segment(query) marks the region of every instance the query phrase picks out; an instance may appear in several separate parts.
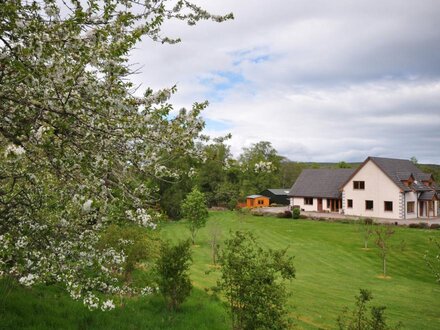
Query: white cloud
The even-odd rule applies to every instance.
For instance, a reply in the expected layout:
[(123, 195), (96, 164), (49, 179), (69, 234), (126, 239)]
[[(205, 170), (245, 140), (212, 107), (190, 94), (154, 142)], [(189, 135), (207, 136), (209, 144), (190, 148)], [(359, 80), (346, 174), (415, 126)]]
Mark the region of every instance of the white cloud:
[[(176, 107), (189, 106), (195, 101), (210, 99), (211, 105), (205, 114), (206, 118), (228, 124), (233, 137), (231, 141), (233, 151), (237, 153), (244, 147), (261, 140), (270, 140), (280, 153), (294, 160), (324, 161), (329, 160), (361, 160), (370, 155), (408, 158), (414, 155), (421, 161), (440, 163), (438, 147), (440, 136), (440, 31), (437, 26), (440, 9), (436, 0), (408, 1), (389, 0), (385, 1), (281, 1), (261, 2), (246, 0), (204, 1), (196, 1), (214, 13), (234, 12), (236, 20), (220, 24), (204, 22), (192, 28), (179, 22), (166, 23), (164, 32), (172, 36), (181, 36), (183, 41), (180, 45), (161, 45), (145, 40), (133, 54), (133, 61), (143, 65), (143, 73), (135, 76), (133, 81), (156, 88), (177, 84), (179, 90), (174, 99)], [(222, 125), (208, 125), (207, 132), (217, 136), (226, 132)]]

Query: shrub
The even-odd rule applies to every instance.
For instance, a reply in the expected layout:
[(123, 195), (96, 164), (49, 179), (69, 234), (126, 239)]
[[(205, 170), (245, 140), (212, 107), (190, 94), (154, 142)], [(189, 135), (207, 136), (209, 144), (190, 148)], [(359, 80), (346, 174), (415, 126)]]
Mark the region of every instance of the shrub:
[(124, 279), (127, 283), (132, 281), (132, 274), (135, 269), (137, 264), (141, 262), (152, 262), (158, 256), (159, 250), (159, 240), (156, 232), (151, 231), (147, 231), (143, 228), (136, 226), (128, 225), (124, 226), (114, 225), (110, 225), (102, 235), (97, 248), (111, 248), (117, 251), (123, 251), (126, 257), (123, 264), (124, 274)]
[(191, 244), (189, 240), (187, 241), (183, 241), (173, 247), (169, 243), (165, 242), (161, 245), (160, 255), (156, 263), (157, 280), (160, 293), (161, 293), (165, 301), (168, 310), (174, 311), (178, 309), (179, 307), (189, 295), (192, 288), (192, 285), (188, 273), (192, 261), (190, 248)]
[(292, 218), (292, 212), (288, 210), (286, 210), (286, 211), (278, 213), (277, 212), (277, 217), (280, 218), (288, 218), (288, 219)]
[(259, 247), (252, 233), (236, 231), (231, 238), (225, 241), (225, 246), (220, 256), (219, 260), (222, 267), (222, 274), (217, 284), (217, 289), (222, 290), (228, 303), (231, 316), (233, 329), (289, 329), (289, 323), (286, 306), (287, 294), (285, 286), (280, 279), (291, 279), (295, 277), (295, 269), (292, 262), (293, 257), (286, 256), (286, 249), (277, 251), (271, 250), (266, 251)]
[(396, 327), (389, 326), (386, 322), (386, 318), (384, 314), (386, 307), (384, 306), (372, 306), (370, 309), (370, 316), (367, 312), (368, 303), (373, 299), (373, 297), (370, 291), (364, 289), (360, 289), (360, 294), (354, 298), (356, 298), (355, 308), (351, 311), (347, 308), (344, 309), (342, 314), (338, 316), (337, 321), (339, 330), (374, 330), (399, 329), (401, 325), (400, 322)]
[(421, 223), (411, 223), (407, 226), (410, 228), (429, 229), (430, 227), (430, 225), (429, 224), (424, 222), (419, 222)]
[(440, 224), (431, 224), (430, 229), (435, 229), (433, 230), (440, 229)]
[(366, 225), (373, 225), (374, 223), (373, 219), (369, 218), (365, 218), (364, 220), (363, 218), (363, 223)]
[(292, 211), (292, 218), (295, 219), (299, 219), (300, 217), (300, 209), (298, 208), (293, 208)]

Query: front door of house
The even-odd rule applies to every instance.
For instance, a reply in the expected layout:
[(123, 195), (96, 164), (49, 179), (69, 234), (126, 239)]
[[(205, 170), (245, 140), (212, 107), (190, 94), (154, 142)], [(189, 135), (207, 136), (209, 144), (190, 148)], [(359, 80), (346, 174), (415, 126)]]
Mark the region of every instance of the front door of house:
[(323, 209), (322, 204), (322, 198), (318, 198), (318, 212), (322, 212)]

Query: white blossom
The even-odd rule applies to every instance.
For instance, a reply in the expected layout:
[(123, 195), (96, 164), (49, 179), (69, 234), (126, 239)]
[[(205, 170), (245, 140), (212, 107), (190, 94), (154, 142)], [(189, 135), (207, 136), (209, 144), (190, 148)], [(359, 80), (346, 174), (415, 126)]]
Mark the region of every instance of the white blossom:
[(263, 161), (260, 161), (254, 165), (254, 170), (256, 173), (259, 172), (269, 172), (273, 171), (273, 166), (272, 162), (268, 161), (267, 162)]
[(91, 211), (92, 207), (92, 205), (93, 201), (89, 199), (82, 205), (82, 210), (87, 213)]
[(106, 300), (101, 306), (101, 310), (104, 311), (106, 311), (111, 310), (115, 308), (115, 306), (112, 300)]
[(23, 276), (19, 278), (19, 283), (25, 286), (32, 286), (34, 284), (38, 277), (36, 275), (32, 274), (28, 274), (27, 276)]
[(24, 155), (26, 151), (25, 150), (22, 146), (17, 146), (13, 144), (9, 144), (11, 145), (8, 145), (4, 153), (5, 158), (6, 157), (11, 154), (18, 156)]
[(36, 131), (34, 136), (36, 140), (41, 140), (44, 135), (44, 133), (48, 131), (49, 129), (48, 127), (44, 126), (40, 126), (37, 131)]

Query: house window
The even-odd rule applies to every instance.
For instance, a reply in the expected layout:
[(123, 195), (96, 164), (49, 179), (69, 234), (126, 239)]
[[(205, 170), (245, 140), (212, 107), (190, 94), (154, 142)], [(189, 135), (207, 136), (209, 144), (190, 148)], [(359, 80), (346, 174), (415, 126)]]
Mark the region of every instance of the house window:
[(391, 201), (385, 201), (384, 204), (384, 210), (390, 212), (394, 211), (393, 210), (393, 202)]
[(347, 202), (347, 207), (349, 208), (353, 208), (353, 200), (352, 199), (348, 199)]
[(258, 204), (260, 205), (264, 204), (264, 201), (262, 200), (258, 200)]
[(304, 204), (307, 205), (313, 205), (313, 198), (304, 198)]
[(330, 207), (330, 199), (325, 200), (328, 202), (326, 202), (327, 204), (327, 209), (331, 208)]
[(353, 189), (358, 190), (364, 190), (365, 188), (365, 181), (353, 181)]
[(414, 213), (415, 211), (414, 212), (415, 206), (415, 202), (413, 201), (409, 201), (411, 202), (407, 202), (407, 213)]
[(365, 202), (365, 206), (366, 210), (373, 210), (373, 206), (374, 204), (372, 200), (366, 200)]

